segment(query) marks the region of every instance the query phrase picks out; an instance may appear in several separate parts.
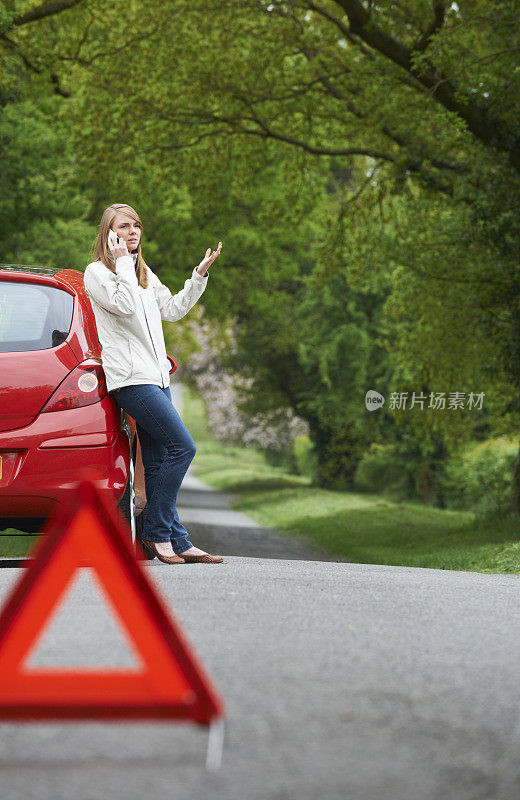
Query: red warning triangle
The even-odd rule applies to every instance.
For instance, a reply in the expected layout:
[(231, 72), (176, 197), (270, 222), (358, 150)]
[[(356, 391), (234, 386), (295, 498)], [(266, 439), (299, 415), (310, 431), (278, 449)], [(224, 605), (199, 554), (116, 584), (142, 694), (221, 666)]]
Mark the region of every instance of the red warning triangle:
[[(223, 714), (223, 700), (196, 658), (184, 635), (134, 555), (128, 536), (117, 516), (93, 482), (83, 481), (78, 486), (69, 508), (62, 507), (46, 527), (34, 557), (7, 599), (0, 616), (0, 719), (190, 719), (206, 725)], [(28, 668), (26, 664), (32, 651), (79, 567), (91, 567), (144, 667), (140, 670), (130, 669), (75, 670), (70, 669)]]

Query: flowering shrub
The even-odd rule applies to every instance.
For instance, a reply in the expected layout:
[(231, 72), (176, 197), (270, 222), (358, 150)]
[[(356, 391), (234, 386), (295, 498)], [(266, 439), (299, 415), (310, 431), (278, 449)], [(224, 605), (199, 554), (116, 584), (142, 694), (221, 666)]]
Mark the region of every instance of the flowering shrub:
[(290, 409), (280, 409), (267, 413), (259, 413), (251, 417), (237, 407), (238, 395), (236, 387), (251, 387), (251, 379), (226, 372), (218, 356), (228, 347), (235, 349), (233, 330), (229, 326), (224, 337), (215, 331), (207, 321), (193, 318), (190, 322), (192, 335), (203, 348), (198, 352), (191, 353), (187, 364), (183, 364), (178, 376), (195, 384), (206, 405), (208, 425), (216, 440), (226, 444), (237, 444), (247, 447), (257, 447), (273, 460), (293, 466), (293, 443), (296, 436), (308, 434), (309, 426)]

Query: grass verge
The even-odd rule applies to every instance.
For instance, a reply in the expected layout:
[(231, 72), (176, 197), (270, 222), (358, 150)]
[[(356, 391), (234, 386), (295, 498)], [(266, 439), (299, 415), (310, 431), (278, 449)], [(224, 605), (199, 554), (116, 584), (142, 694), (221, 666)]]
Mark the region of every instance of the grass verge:
[(0, 531), (0, 557), (21, 557), (26, 556), (29, 551), (39, 538), (36, 534), (27, 534), (14, 529), (7, 529), (4, 531)]

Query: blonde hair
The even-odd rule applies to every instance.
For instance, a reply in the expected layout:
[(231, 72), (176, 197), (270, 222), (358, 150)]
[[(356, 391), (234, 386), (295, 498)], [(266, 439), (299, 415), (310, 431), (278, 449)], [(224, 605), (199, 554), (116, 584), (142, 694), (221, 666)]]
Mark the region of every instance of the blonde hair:
[(97, 237), (94, 243), (91, 256), (96, 260), (101, 261), (108, 269), (114, 273), (116, 272), (114, 259), (108, 247), (107, 240), (109, 231), (116, 216), (119, 212), (123, 212), (129, 215), (133, 220), (141, 225), (141, 236), (139, 241), (137, 258), (135, 266), (138, 283), (142, 288), (148, 288), (147, 266), (141, 254), (141, 248), (143, 228), (140, 218), (136, 211), (130, 206), (126, 204), (113, 204), (104, 209), (101, 219)]

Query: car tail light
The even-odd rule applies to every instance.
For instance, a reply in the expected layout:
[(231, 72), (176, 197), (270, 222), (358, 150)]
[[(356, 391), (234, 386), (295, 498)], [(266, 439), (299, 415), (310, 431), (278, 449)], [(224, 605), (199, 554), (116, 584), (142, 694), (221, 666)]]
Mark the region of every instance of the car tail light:
[(82, 362), (73, 370), (69, 374), (56, 389), (39, 413), (77, 408), (99, 402), (107, 393), (105, 377), (101, 364), (90, 360)]

